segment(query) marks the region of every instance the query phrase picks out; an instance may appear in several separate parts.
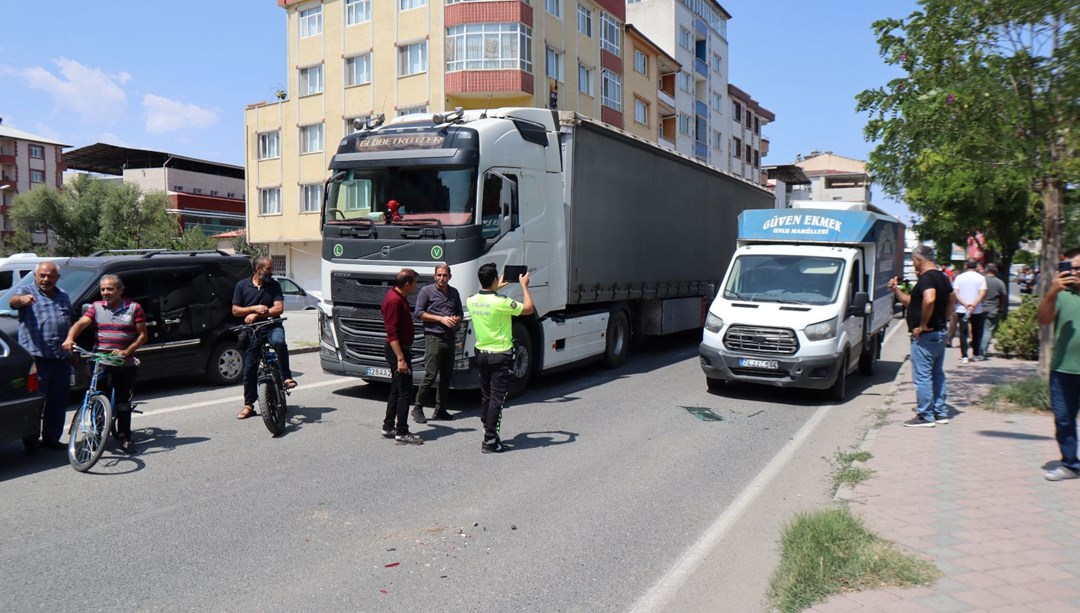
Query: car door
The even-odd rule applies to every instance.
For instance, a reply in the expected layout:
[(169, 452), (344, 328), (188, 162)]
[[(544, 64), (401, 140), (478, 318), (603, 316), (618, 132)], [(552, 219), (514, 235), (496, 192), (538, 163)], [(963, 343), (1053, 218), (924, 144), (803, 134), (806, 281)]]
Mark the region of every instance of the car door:
[(281, 287), (284, 298), (284, 311), (292, 311), (303, 310), (305, 307), (305, 293), (301, 288), (288, 278), (282, 277), (275, 277)]
[(203, 333), (211, 325), (212, 295), (210, 279), (205, 267), (196, 265), (159, 266), (155, 270), (155, 280), (161, 318), (156, 327), (161, 345), (161, 358), (163, 366), (177, 373), (188, 373), (201, 368), (202, 342)]
[[(136, 352), (136, 356), (140, 361), (139, 378), (146, 378), (147, 374), (156, 373), (162, 367), (160, 350), (161, 345), (159, 324), (161, 317), (156, 300), (151, 297), (155, 295), (153, 284), (154, 269), (133, 270), (109, 272), (108, 274), (117, 274), (124, 286), (122, 295), (125, 299), (138, 303), (142, 308), (144, 312), (148, 335), (147, 342)], [(100, 291), (95, 288), (92, 300), (101, 301)]]

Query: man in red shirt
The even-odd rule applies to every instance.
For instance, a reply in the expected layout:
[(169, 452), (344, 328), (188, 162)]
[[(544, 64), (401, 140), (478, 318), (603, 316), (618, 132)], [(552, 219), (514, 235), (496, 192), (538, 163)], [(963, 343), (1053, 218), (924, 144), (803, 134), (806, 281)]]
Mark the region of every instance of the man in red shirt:
[(412, 356), (411, 347), (414, 337), (414, 328), (412, 311), (407, 298), (415, 292), (418, 281), (418, 272), (404, 267), (396, 276), (393, 287), (388, 291), (381, 306), (386, 332), (385, 356), (391, 371), (391, 388), (382, 430), (383, 438), (394, 438), (398, 444), (422, 445), (424, 440), (414, 434), (409, 433), (407, 420), (413, 393), (411, 366)]

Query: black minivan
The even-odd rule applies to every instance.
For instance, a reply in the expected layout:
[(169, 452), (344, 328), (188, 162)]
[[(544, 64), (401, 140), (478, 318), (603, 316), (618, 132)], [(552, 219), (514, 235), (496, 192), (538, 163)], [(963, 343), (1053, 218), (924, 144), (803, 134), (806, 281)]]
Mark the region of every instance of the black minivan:
[[(242, 374), (242, 356), (236, 347), (236, 336), (228, 330), (239, 323), (230, 313), (233, 290), (239, 281), (254, 274), (248, 257), (217, 251), (187, 251), (151, 250), (137, 255), (115, 255), (110, 252), (101, 252), (92, 256), (53, 260), (61, 272), (57, 285), (69, 294), (74, 310), (81, 313), (85, 306), (100, 299), (99, 280), (104, 274), (116, 274), (124, 284), (123, 296), (140, 304), (145, 313), (149, 339), (136, 353), (141, 362), (137, 379), (143, 380), (194, 373), (204, 374), (214, 383), (227, 385), (239, 382)], [(0, 330), (17, 335), (17, 313), (8, 306), (13, 288), (0, 297)], [(86, 330), (78, 340), (79, 345), (89, 349), (93, 344), (93, 330)], [(29, 275), (19, 284), (33, 282), (33, 275)]]

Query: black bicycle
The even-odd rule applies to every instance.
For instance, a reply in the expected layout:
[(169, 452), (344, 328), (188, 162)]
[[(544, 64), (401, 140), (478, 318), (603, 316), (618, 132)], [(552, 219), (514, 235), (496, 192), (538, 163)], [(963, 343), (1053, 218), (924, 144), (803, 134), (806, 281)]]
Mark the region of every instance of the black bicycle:
[(272, 318), (248, 324), (243, 324), (233, 328), (241, 337), (248, 336), (247, 343), (259, 343), (259, 364), (257, 374), (257, 389), (262, 419), (268, 430), (275, 436), (284, 432), (286, 422), (287, 398), (290, 392), (285, 385), (277, 354), (268, 341), (269, 326), (283, 322), (287, 318)]

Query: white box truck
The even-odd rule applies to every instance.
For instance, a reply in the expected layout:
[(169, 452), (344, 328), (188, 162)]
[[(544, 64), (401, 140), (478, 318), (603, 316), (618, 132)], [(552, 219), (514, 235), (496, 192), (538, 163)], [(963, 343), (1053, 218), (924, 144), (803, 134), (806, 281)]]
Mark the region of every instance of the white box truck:
[(898, 220), (865, 203), (794, 201), (790, 209), (748, 210), (739, 215), (738, 247), (728, 268), (721, 289), (708, 310), (700, 351), (700, 362), (710, 389), (719, 391), (727, 381), (741, 381), (774, 386), (829, 390), (830, 397), (841, 402), (847, 393), (847, 376), (857, 369), (864, 374), (873, 374), (886, 329), (893, 316), (893, 295), (886, 284), (902, 270), (903, 226)]

